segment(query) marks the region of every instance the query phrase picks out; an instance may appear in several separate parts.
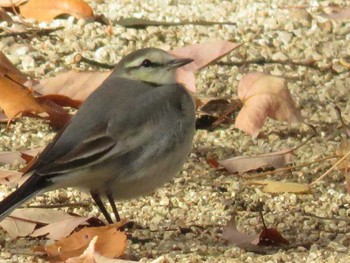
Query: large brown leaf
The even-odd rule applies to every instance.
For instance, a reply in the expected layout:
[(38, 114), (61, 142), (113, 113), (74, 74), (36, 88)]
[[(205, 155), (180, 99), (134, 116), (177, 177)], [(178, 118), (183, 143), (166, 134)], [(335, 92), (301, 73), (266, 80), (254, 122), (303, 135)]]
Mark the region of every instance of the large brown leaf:
[(238, 96), (243, 103), (243, 107), (236, 118), (235, 126), (253, 136), (257, 136), (267, 117), (280, 121), (286, 121), (289, 123), (299, 122), (303, 119), (293, 100), (293, 99), (288, 89), (286, 80), (282, 78), (270, 75), (260, 72), (254, 72), (248, 74), (241, 79), (238, 86)]
[(96, 227), (86, 227), (66, 238), (60, 240), (50, 245), (44, 247), (44, 249), (51, 259), (58, 260), (66, 260), (69, 258), (76, 257), (82, 255), (85, 250), (88, 246), (91, 240), (96, 236), (98, 237), (95, 246), (96, 251), (101, 255), (110, 258), (121, 256), (123, 254), (126, 247), (126, 235), (124, 232), (120, 232), (119, 229), (125, 222), (119, 222), (114, 224), (106, 226)]
[(21, 84), (22, 84), (28, 80), (27, 75), (18, 70), (6, 56), (0, 50), (0, 76), (7, 76), (11, 79)]
[(33, 18), (41, 22), (49, 22), (58, 16), (64, 14), (68, 14), (76, 17), (77, 18), (81, 18), (86, 19), (94, 17), (93, 11), (89, 5), (85, 1), (81, 0), (62, 0), (58, 1), (48, 0), (30, 0), (25, 4), (20, 7), (20, 13), (26, 18)]
[(35, 91), (43, 95), (56, 94), (63, 95), (68, 97), (73, 100), (78, 101), (83, 101), (105, 80), (111, 73), (110, 71), (106, 72), (82, 72), (71, 71), (67, 72), (61, 73), (56, 76), (47, 78), (40, 80), (39, 84), (33, 87)]
[(179, 57), (190, 58), (194, 59), (193, 62), (178, 69), (177, 74), (177, 78), (178, 82), (185, 84), (186, 88), (193, 92), (197, 91), (196, 90), (195, 83), (195, 79), (194, 72), (195, 72), (217, 61), (235, 49), (241, 46), (243, 44), (237, 44), (229, 41), (217, 40), (216, 41), (206, 42), (208, 43), (195, 44), (188, 46), (174, 49), (169, 51), (169, 53)]

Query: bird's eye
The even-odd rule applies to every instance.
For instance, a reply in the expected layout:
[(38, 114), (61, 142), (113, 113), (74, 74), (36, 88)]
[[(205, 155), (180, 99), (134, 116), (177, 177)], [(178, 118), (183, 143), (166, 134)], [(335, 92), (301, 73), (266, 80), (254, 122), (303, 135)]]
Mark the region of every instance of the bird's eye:
[(146, 68), (149, 68), (151, 65), (152, 64), (150, 60), (149, 59), (145, 59), (145, 61), (144, 59), (141, 65)]

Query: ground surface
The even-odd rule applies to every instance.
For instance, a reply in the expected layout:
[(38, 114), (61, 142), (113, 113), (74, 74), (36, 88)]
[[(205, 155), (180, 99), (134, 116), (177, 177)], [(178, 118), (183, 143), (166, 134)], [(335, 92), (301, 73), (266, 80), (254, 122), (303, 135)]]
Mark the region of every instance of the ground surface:
[[(278, 60), (287, 62), (262, 65), (250, 64), (240, 67), (220, 65), (209, 66), (197, 75), (199, 94), (228, 98), (235, 96), (239, 79), (248, 72), (258, 70), (288, 78), (290, 90), (306, 120), (316, 126), (318, 134), (308, 145), (297, 151), (294, 160), (295, 165), (333, 154), (343, 135), (337, 128), (338, 122), (333, 105), (338, 105), (342, 110), (346, 121), (350, 122), (349, 90), (350, 86), (349, 72), (339, 63), (339, 59), (350, 55), (350, 22), (331, 21), (322, 18), (316, 1), (312, 2), (312, 8), (294, 9), (290, 7), (302, 7), (307, 1), (181, 1), (89, 1), (96, 13), (102, 13), (113, 21), (121, 17), (135, 16), (165, 21), (197, 20), (236, 22), (235, 26), (208, 26), (150, 27), (144, 30), (126, 29), (117, 25), (113, 26), (114, 36), (108, 36), (103, 25), (96, 23), (88, 23), (71, 19), (54, 21), (52, 26), (64, 25), (65, 29), (57, 33), (57, 38), (43, 37), (35, 39), (5, 38), (0, 41), (1, 48), (20, 69), (34, 76), (41, 78), (72, 67), (71, 60), (78, 51), (85, 56), (106, 63), (114, 64), (124, 55), (135, 49), (151, 46), (172, 48), (215, 39), (223, 39), (246, 44), (230, 55), (226, 60), (236, 62), (261, 58)], [(140, 224), (145, 229), (134, 231), (134, 236), (153, 239), (145, 244), (130, 244), (127, 253), (129, 258), (145, 262), (163, 255), (171, 262), (343, 262), (349, 261), (350, 227), (349, 221), (338, 221), (321, 219), (304, 215), (308, 212), (321, 217), (334, 217), (348, 218), (350, 213), (349, 197), (343, 184), (344, 178), (340, 172), (335, 171), (309, 195), (282, 194), (278, 195), (266, 194), (255, 188), (241, 186), (239, 176), (214, 169), (205, 162), (209, 158), (222, 158), (241, 155), (255, 155), (298, 145), (312, 133), (305, 125), (288, 125), (268, 120), (258, 138), (254, 139), (233, 127), (223, 126), (211, 132), (203, 130), (197, 131), (192, 154), (178, 178), (157, 191), (154, 195), (118, 204), (121, 215)], [(266, 250), (266, 255), (256, 254), (225, 243), (222, 238), (222, 229), (236, 208), (239, 229), (248, 233), (259, 231), (262, 224), (258, 218), (257, 207), (259, 202), (263, 202), (263, 209), (267, 225), (276, 226), (291, 243), (302, 245), (286, 250)], [(4, 131), (5, 125), (1, 125), (0, 150), (17, 150), (30, 149), (46, 145), (54, 135), (49, 126), (38, 120), (24, 118), (13, 125), (9, 131)], [(11, 239), (4, 232), (0, 232), (1, 262), (28, 262), (33, 260), (30, 249), (36, 241), (25, 239)], [(331, 166), (326, 161), (281, 174), (273, 175), (272, 179), (309, 183)], [(38, 197), (34, 203), (49, 204), (57, 202), (79, 202), (82, 198), (78, 192), (63, 190)], [(333, 70), (318, 70), (303, 66), (291, 65), (287, 61), (304, 62), (308, 59), (315, 59), (319, 67), (333, 66)], [(92, 205), (87, 208), (73, 210), (80, 215), (99, 215), (98, 210)], [(183, 234), (176, 230), (179, 225), (188, 227), (196, 224), (190, 233)], [(30, 47), (25, 55), (18, 51), (22, 46)], [(1, 197), (9, 190), (1, 187)], [(322, 1), (322, 5), (328, 5), (332, 1)], [(347, 1), (333, 1), (341, 4)]]

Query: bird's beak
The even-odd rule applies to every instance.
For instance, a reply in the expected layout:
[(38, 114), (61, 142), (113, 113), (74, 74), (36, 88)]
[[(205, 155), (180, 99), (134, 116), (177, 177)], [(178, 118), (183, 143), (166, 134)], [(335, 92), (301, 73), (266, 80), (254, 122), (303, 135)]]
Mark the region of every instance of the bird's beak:
[(178, 58), (180, 59), (176, 59), (169, 61), (171, 62), (168, 62), (166, 66), (168, 70), (181, 67), (194, 61), (193, 59), (185, 58)]

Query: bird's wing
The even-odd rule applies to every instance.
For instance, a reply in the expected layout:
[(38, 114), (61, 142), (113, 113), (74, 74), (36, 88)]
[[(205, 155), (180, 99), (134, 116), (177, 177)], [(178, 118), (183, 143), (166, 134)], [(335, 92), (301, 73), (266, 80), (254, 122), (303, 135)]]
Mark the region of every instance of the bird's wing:
[[(112, 157), (115, 158), (129, 152), (142, 145), (161, 129), (164, 123), (168, 123), (167, 129), (172, 132), (172, 120), (176, 120), (178, 116), (171, 116), (171, 114), (181, 114), (182, 104), (182, 95), (177, 85), (163, 87), (157, 87), (128, 100), (124, 103), (117, 106), (113, 112), (112, 116), (107, 123), (95, 127), (85, 138), (64, 154), (52, 161), (41, 166), (36, 169), (36, 174), (44, 176), (57, 176), (71, 172), (79, 169), (86, 168)], [(168, 114), (166, 118), (161, 118), (164, 114)], [(52, 148), (59, 147), (56, 143)], [(162, 122), (159, 122), (160, 118)]]

